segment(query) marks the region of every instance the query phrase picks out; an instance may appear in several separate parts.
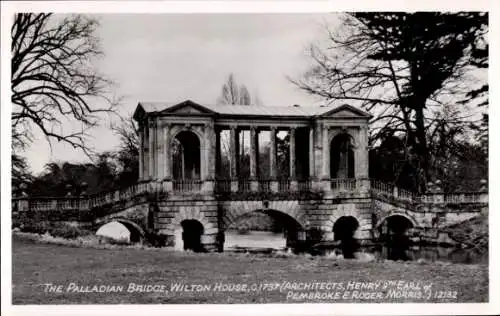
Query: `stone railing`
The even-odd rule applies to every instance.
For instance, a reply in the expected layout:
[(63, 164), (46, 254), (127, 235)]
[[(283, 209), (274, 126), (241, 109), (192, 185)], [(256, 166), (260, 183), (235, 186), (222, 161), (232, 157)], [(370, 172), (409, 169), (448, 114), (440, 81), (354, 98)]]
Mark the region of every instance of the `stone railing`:
[(311, 181), (312, 180), (301, 180), (297, 181), (297, 190), (300, 192), (307, 192), (312, 190)]
[(398, 200), (409, 201), (420, 203), (429, 203), (440, 204), (438, 203), (453, 204), (478, 203), (488, 203), (488, 192), (484, 189), (478, 192), (449, 193), (437, 192), (432, 192), (421, 195), (417, 194), (417, 193), (402, 189), (397, 187), (392, 184), (385, 183), (377, 180), (370, 180), (370, 190), (373, 194), (391, 197)]
[(258, 190), (261, 192), (272, 192), (272, 180), (268, 180), (266, 179), (264, 180), (258, 180)]
[(181, 193), (188, 192), (197, 192), (201, 191), (203, 182), (202, 180), (190, 179), (185, 179), (181, 180), (176, 180), (172, 181), (172, 185), (174, 193), (175, 192), (183, 192)]
[(126, 188), (113, 191), (84, 196), (74, 197), (70, 196), (62, 197), (37, 197), (21, 196), (12, 198), (12, 206), (14, 211), (22, 211), (26, 210), (37, 211), (60, 210), (87, 210), (129, 200), (139, 195), (150, 193), (170, 192), (174, 194), (195, 193), (203, 193), (210, 194), (214, 192), (220, 193), (257, 192), (275, 193), (323, 191), (331, 197), (348, 195), (355, 197), (368, 197), (364, 194), (388, 197), (393, 199), (418, 203), (447, 204), (488, 203), (488, 192), (484, 189), (479, 192), (448, 193), (436, 192), (420, 195), (377, 180), (361, 179), (335, 179), (315, 181), (311, 180), (277, 180), (263, 179), (255, 180), (243, 179), (237, 180), (223, 179), (215, 181), (215, 187), (213, 181), (190, 180), (157, 181), (141, 182)]
[(335, 192), (354, 191), (359, 187), (357, 184), (358, 179), (347, 178), (345, 179), (331, 179), (330, 182), (330, 186), (331, 190)]
[(281, 192), (287, 192), (291, 191), (291, 181), (288, 179), (282, 179), (278, 180), (278, 191)]

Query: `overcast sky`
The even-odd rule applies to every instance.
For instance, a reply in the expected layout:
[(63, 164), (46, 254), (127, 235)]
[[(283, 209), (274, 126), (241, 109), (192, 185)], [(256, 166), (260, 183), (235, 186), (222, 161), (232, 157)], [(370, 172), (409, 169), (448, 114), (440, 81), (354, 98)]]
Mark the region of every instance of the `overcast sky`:
[[(229, 74), (234, 73), (236, 81), (247, 86), (251, 94), (257, 94), (265, 105), (286, 105), (299, 104), (306, 105), (317, 103), (318, 99), (307, 95), (288, 82), (286, 76), (297, 77), (307, 69), (311, 62), (307, 57), (307, 46), (324, 38), (324, 23), (335, 25), (338, 17), (327, 14), (149, 14), (143, 15), (109, 14), (99, 16), (101, 24), (98, 34), (101, 38), (105, 57), (99, 61), (99, 70), (117, 82), (116, 93), (124, 97), (120, 112), (130, 116), (139, 101), (180, 101), (189, 99), (203, 103), (215, 103), (224, 82)], [(46, 141), (41, 138), (25, 152), (33, 172), (39, 173), (48, 161), (82, 161), (86, 159), (82, 153), (64, 145), (53, 144), (52, 150)], [(95, 147), (99, 150), (109, 150), (119, 145), (116, 136), (106, 127), (94, 131)]]

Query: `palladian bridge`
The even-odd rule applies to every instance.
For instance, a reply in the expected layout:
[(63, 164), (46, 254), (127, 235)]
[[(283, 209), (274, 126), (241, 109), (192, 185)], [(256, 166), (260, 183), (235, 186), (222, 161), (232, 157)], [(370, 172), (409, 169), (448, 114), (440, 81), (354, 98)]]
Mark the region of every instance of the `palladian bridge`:
[[(428, 234), (475, 217), (488, 210), (488, 193), (485, 185), (477, 192), (442, 193), (436, 183), (433, 191), (421, 196), (388, 184), (368, 179), (368, 123), (371, 115), (350, 105), (332, 106), (273, 106), (205, 105), (188, 100), (180, 103), (139, 103), (133, 117), (138, 122), (140, 138), (139, 163), (139, 182), (134, 186), (117, 191), (88, 196), (57, 198), (31, 198), (23, 195), (13, 198), (14, 216), (71, 222), (97, 228), (111, 221), (122, 222), (137, 240), (153, 235), (164, 236), (165, 245), (181, 249), (223, 250), (224, 231), (252, 212), (265, 213), (281, 223), (286, 229), (287, 245), (293, 248), (318, 242), (340, 240), (350, 235), (361, 241), (375, 240), (385, 229), (412, 235)], [(240, 133), (250, 136), (241, 138), (249, 140), (249, 170), (243, 170), (241, 163)], [(287, 145), (286, 178), (278, 165), (278, 143)], [(270, 146), (266, 155), (260, 153), (264, 147), (259, 142), (263, 133), (268, 134)], [(279, 142), (278, 134), (287, 132), (288, 142)], [(228, 155), (223, 154), (222, 146), (228, 146)], [(228, 145), (222, 134), (229, 135)]]

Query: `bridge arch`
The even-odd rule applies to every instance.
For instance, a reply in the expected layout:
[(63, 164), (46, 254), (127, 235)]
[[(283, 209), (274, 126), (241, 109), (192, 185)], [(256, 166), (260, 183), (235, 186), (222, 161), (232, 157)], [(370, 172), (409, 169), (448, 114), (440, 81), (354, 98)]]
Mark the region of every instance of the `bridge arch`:
[(399, 216), (404, 218), (410, 222), (413, 228), (414, 227), (419, 227), (418, 222), (410, 215), (404, 212), (396, 211), (395, 212), (391, 212), (385, 216), (379, 219), (375, 225), (374, 230), (374, 231), (378, 231), (378, 230), (383, 223), (387, 220), (392, 217)]
[(354, 232), (354, 238), (358, 239), (362, 237), (360, 234), (361, 219), (361, 215), (359, 211), (354, 204), (346, 204), (342, 205), (338, 205), (339, 209), (334, 211), (326, 222), (326, 227), (322, 227), (326, 236), (325, 237), (330, 240), (334, 240), (335, 234), (334, 235), (335, 228), (335, 224), (342, 218), (348, 218), (352, 217), (358, 223), (358, 227)]
[(237, 228), (233, 225), (241, 219), (254, 213), (262, 213), (267, 215), (277, 222), (283, 230), (286, 245), (285, 247), (293, 249), (297, 249), (301, 242), (305, 240), (306, 236), (305, 232), (309, 224), (306, 220), (304, 214), (301, 210), (297, 201), (269, 201), (265, 202), (259, 201), (233, 201), (223, 207), (225, 212), (223, 219), (222, 236), (227, 229), (232, 227)]
[[(202, 226), (200, 237), (201, 246), (203, 246), (204, 240), (207, 236), (216, 234), (218, 231), (216, 224), (209, 221), (204, 215), (200, 206), (180, 206), (177, 211), (175, 216), (167, 226), (166, 233), (174, 236), (174, 248), (177, 250), (184, 250), (184, 243), (185, 241), (183, 237), (187, 237), (187, 233), (191, 234), (199, 228), (193, 227), (197, 225), (193, 222), (197, 222)], [(191, 227), (186, 232), (186, 222)], [(191, 236), (187, 238), (193, 237)]]
[(145, 238), (146, 236), (144, 229), (141, 226), (134, 222), (128, 219), (119, 217), (114, 217), (116, 218), (110, 218), (103, 222), (99, 223), (99, 227), (97, 228), (96, 232), (102, 227), (108, 224), (113, 222), (117, 222), (125, 226), (130, 233), (130, 242), (134, 243), (135, 242), (139, 242)]
[(239, 219), (243, 216), (258, 211), (271, 216), (280, 216), (279, 214), (285, 215), (292, 219), (303, 228), (307, 228), (309, 224), (304, 215), (297, 201), (270, 201), (265, 204), (260, 201), (235, 201), (221, 207), (224, 207), (223, 228), (225, 230), (235, 223)]

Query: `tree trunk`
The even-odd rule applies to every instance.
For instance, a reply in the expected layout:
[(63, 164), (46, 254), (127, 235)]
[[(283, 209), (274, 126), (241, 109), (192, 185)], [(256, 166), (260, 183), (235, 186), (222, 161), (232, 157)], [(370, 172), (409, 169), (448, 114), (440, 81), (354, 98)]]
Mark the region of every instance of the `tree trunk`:
[(418, 180), (419, 192), (423, 192), (426, 187), (427, 179), (429, 179), (429, 167), (430, 157), (428, 148), (427, 143), (425, 126), (423, 110), (423, 107), (417, 107), (415, 110), (416, 117), (415, 118), (415, 125), (416, 129), (415, 131), (416, 151), (419, 158), (419, 162), (420, 164), (419, 168), (421, 172)]

